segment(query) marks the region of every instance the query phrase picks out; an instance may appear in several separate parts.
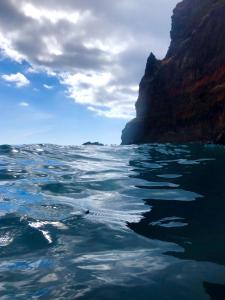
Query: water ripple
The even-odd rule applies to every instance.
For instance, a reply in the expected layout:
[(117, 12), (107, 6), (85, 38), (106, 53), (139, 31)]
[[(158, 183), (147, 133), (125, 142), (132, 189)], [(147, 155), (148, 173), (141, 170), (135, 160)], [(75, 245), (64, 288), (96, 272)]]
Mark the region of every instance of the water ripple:
[(224, 257), (225, 247), (225, 206), (224, 202), (225, 152), (224, 147), (197, 145), (186, 145), (156, 144), (136, 146), (116, 146), (94, 147), (63, 146), (38, 144), (34, 145), (11, 146), (7, 145), (0, 146), (0, 279), (0, 298), (5, 299), (136, 299), (142, 295), (142, 299), (204, 300), (225, 283), (225, 261)]

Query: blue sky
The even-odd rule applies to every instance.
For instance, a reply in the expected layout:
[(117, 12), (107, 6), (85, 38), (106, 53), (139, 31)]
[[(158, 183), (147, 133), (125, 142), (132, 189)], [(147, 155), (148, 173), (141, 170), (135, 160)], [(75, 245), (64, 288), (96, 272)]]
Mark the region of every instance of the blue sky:
[(88, 0), (78, 1), (65, 0), (62, 6), (62, 1), (56, 0), (43, 1), (39, 0), (2, 0), (0, 4), (0, 107), (1, 111), (0, 126), (0, 144), (48, 143), (61, 144), (80, 144), (87, 141), (97, 141), (109, 144), (120, 143), (121, 132), (127, 121), (135, 115), (134, 106), (138, 93), (138, 84), (144, 71), (146, 59), (151, 50), (161, 59), (165, 54), (169, 43), (170, 18), (177, 0), (140, 0), (137, 6), (137, 1), (132, 0), (108, 1), (99, 0), (93, 1)]
[[(65, 144), (80, 144), (86, 141), (102, 141), (108, 144), (115, 143), (119, 143), (121, 129), (127, 120), (102, 117), (88, 110), (86, 106), (74, 103), (74, 100), (66, 96), (64, 87), (60, 84), (57, 78), (43, 74), (33, 74), (28, 76), (30, 83), (26, 86), (18, 87), (14, 84), (1, 80), (0, 83), (0, 107), (1, 111), (0, 126), (2, 129), (0, 135), (0, 144), (44, 143)], [(1, 63), (1, 74), (17, 74), (18, 72), (26, 75), (26, 71), (27, 65), (15, 63), (8, 59), (4, 59)], [(50, 89), (45, 88), (44, 84), (52, 88)]]

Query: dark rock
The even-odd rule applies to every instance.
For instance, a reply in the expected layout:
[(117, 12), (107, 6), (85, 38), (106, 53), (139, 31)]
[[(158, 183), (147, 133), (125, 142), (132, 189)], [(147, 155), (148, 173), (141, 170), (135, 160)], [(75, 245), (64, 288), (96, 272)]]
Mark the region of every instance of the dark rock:
[(87, 142), (82, 145), (84, 146), (103, 146), (105, 145), (98, 142)]
[(167, 55), (163, 60), (157, 60), (153, 54), (149, 56), (144, 76), (141, 80), (138, 99), (136, 105), (136, 118), (127, 124), (122, 134), (122, 144), (157, 142), (197, 142), (212, 143), (225, 141), (225, 31), (225, 0), (183, 0), (175, 9), (172, 19), (171, 42)]

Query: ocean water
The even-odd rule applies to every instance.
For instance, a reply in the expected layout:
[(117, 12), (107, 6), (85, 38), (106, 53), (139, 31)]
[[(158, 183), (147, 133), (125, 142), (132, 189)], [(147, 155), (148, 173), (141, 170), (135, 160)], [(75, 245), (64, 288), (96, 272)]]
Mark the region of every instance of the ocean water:
[(85, 299), (108, 300), (116, 299), (141, 300), (225, 300), (225, 148), (220, 146), (204, 145), (163, 145), (153, 144), (140, 146), (68, 147), (52, 145), (0, 146), (0, 299)]

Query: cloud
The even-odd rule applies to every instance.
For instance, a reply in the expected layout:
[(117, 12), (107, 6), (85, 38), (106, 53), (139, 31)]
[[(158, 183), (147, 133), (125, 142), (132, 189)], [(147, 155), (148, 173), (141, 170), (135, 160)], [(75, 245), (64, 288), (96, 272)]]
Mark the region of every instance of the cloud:
[(69, 0), (65, 1), (57, 0), (0, 0), (0, 46), (2, 55), (19, 62), (24, 60), (29, 63), (31, 67), (27, 72), (46, 72), (57, 77), (65, 89), (66, 94), (79, 104), (86, 105), (88, 109), (102, 116), (113, 118), (129, 118), (134, 115), (134, 103), (137, 97), (137, 86), (143, 74), (148, 54), (152, 51), (160, 58), (164, 56), (169, 45), (170, 18), (173, 8), (179, 0), (117, 0), (113, 1), (97, 0)]
[(24, 107), (28, 107), (29, 105), (29, 103), (25, 102), (21, 102), (20, 101), (19, 106)]
[(50, 90), (54, 89), (54, 87), (50, 85), (44, 84), (43, 83), (43, 87), (48, 90)]
[(50, 22), (54, 24), (57, 23), (62, 20), (66, 20), (71, 23), (76, 24), (81, 16), (78, 12), (71, 13), (58, 10), (47, 9), (39, 7), (39, 8), (34, 5), (30, 3), (24, 3), (21, 8), (24, 13), (24, 15), (40, 22), (50, 21)]
[(34, 67), (28, 67), (28, 70), (27, 68), (26, 73), (34, 74), (38, 74), (40, 72), (38, 70), (33, 68)]
[(77, 103), (84, 104), (92, 104), (97, 106), (102, 104), (101, 100), (98, 97), (98, 95), (99, 89), (103, 89), (106, 87), (110, 80), (111, 75), (110, 73), (96, 72), (85, 72), (81, 73), (77, 73), (72, 75), (70, 73), (66, 74), (66, 73), (61, 75), (61, 83), (67, 86), (68, 90), (68, 93), (69, 97), (74, 98)]
[(7, 74), (1, 76), (3, 80), (5, 80), (7, 82), (15, 84), (18, 88), (29, 85), (30, 81), (22, 74), (21, 73), (17, 73), (15, 74), (11, 74), (7, 75)]

